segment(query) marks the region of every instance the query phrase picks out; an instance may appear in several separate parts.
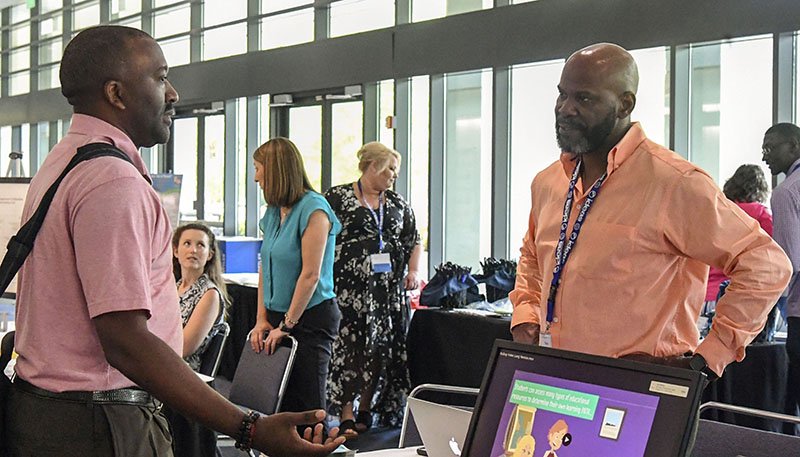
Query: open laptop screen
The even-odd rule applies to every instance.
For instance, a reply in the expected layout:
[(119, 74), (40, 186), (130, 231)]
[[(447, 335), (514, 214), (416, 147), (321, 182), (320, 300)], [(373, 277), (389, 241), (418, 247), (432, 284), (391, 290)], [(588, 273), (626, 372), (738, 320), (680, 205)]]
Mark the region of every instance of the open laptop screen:
[(587, 456), (666, 457), (684, 456), (699, 405), (701, 374), (691, 371), (512, 343), (498, 340), (495, 345), (465, 443), (464, 455), (468, 457), (498, 457), (502, 456), (549, 457)]

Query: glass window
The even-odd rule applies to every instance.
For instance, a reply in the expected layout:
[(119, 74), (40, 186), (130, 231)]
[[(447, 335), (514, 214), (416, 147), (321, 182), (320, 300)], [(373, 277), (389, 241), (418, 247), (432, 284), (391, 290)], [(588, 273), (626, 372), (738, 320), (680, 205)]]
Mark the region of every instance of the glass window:
[(260, 23), (261, 31), (261, 49), (265, 50), (308, 42), (314, 40), (314, 12), (313, 8), (308, 8), (302, 10), (263, 18)]
[(12, 151), (12, 126), (4, 126), (0, 128), (0, 168), (1, 169), (4, 177), (10, 161), (9, 155)]
[(225, 140), (225, 115), (213, 115), (205, 117), (205, 151), (204, 164), (205, 168), (204, 197), (204, 221), (222, 222), (224, 214)]
[(112, 20), (136, 14), (141, 12), (142, 0), (110, 0), (110, 16)]
[(330, 4), (330, 36), (334, 37), (394, 26), (395, 20), (395, 8), (393, 0), (343, 0)]
[(411, 97), (410, 120), (409, 124), (410, 146), (407, 163), (403, 164), (409, 171), (409, 193), (408, 197), (416, 219), (417, 227), (421, 237), (422, 255), (420, 262), (421, 277), (428, 280), (429, 224), (429, 137), (430, 82), (428, 76), (419, 76), (411, 79)]
[(39, 47), (39, 65), (60, 61), (63, 50), (62, 47), (62, 41), (59, 37), (52, 40), (41, 43)]
[(336, 103), (332, 105), (332, 123), (331, 127), (332, 143), (332, 173), (331, 177), (333, 186), (356, 181), (360, 175), (356, 153), (363, 144), (363, 103), (359, 101)]
[(247, 141), (247, 98), (239, 98), (237, 101), (237, 119), (236, 158), (236, 206), (237, 220), (236, 235), (246, 235), (246, 209), (247, 205), (246, 198), (246, 187), (248, 179), (248, 169), (253, 166), (252, 162), (249, 158), (246, 141)]
[(10, 23), (15, 24), (30, 19), (30, 10), (27, 6), (25, 2), (16, 6), (11, 7), (10, 12)]
[(30, 92), (30, 71), (25, 71), (23, 72), (17, 73), (10, 75), (9, 88), (9, 95), (18, 95)]
[(321, 160), (322, 116), (322, 111), (320, 105), (307, 106), (290, 108), (289, 115), (290, 131), (291, 133), (290, 138), (298, 148), (303, 158), (307, 175), (314, 189), (321, 192), (321, 173), (322, 167)]
[(669, 62), (670, 58), (669, 47), (655, 48), (631, 51), (639, 69), (639, 84), (636, 105), (631, 117), (633, 121), (639, 121), (648, 137), (655, 142), (662, 145), (667, 145), (669, 140), (669, 125), (670, 119), (669, 104), (670, 84)]
[(416, 22), (439, 18), (446, 16), (474, 11), (493, 7), (493, 0), (412, 0), (412, 22)]
[(238, 54), (244, 54), (247, 50), (247, 23), (240, 23), (232, 25), (204, 31), (203, 34), (203, 60), (211, 60)]
[(60, 14), (48, 17), (42, 20), (39, 24), (39, 38), (43, 39), (51, 37), (62, 34), (63, 30), (62, 23), (62, 17)]
[[(379, 112), (378, 127), (379, 131), (378, 136), (378, 141), (391, 148), (394, 148), (394, 128), (388, 128), (386, 125), (387, 118), (394, 115), (394, 80), (388, 80), (379, 82), (379, 104), (378, 108)], [(401, 164), (403, 167), (405, 164)]]
[(36, 2), (39, 4), (39, 10), (40, 14), (52, 11), (59, 9), (63, 7), (63, 0), (40, 0)]
[(59, 74), (60, 65), (58, 64), (42, 67), (40, 67), (38, 77), (38, 89), (40, 90), (49, 89), (53, 88), (60, 87), (60, 83)]
[(313, 0), (261, 0), (261, 13), (264, 14), (273, 13), (289, 9), (306, 5), (313, 5)]
[(100, 8), (98, 2), (93, 2), (89, 4), (77, 7), (73, 13), (73, 30), (77, 31), (91, 26), (98, 25), (100, 22)]
[(203, 26), (208, 27), (247, 18), (247, 0), (204, 0), (203, 22)]
[(491, 254), (491, 243), (492, 149), (491, 145), (492, 131), (492, 72), (488, 70), (447, 75), (445, 81), (445, 128), (444, 167), (445, 173), (444, 194), (444, 259), (478, 269), (480, 260)]
[(39, 122), (37, 129), (38, 160), (37, 169), (39, 168), (53, 146), (50, 142), (50, 122)]
[(142, 28), (142, 16), (135, 16), (130, 18), (115, 22), (117, 25), (130, 27), (135, 28), (141, 30)]
[(10, 47), (16, 47), (26, 45), (30, 43), (30, 38), (31, 34), (30, 23), (26, 21), (26, 23), (13, 27), (12, 27), (10, 35)]
[(167, 63), (171, 68), (190, 63), (190, 39), (188, 35), (169, 40), (159, 42)]
[(197, 213), (195, 207), (195, 202), (197, 195), (197, 182), (198, 118), (192, 117), (190, 118), (179, 118), (174, 120), (172, 136), (174, 145), (174, 155), (173, 159), (174, 173), (183, 176), (179, 209), (181, 221), (197, 220)]
[(748, 163), (757, 164), (764, 169), (766, 176), (771, 176), (761, 160), (761, 146), (764, 133), (772, 124), (772, 68), (773, 46), (771, 37), (760, 37), (751, 39), (704, 45), (695, 45), (690, 48), (690, 160), (708, 172), (718, 183), (722, 183), (733, 174), (738, 166)]
[(531, 202), (530, 186), (533, 178), (536, 174), (558, 159), (560, 151), (555, 138), (555, 104), (558, 93), (557, 87), (564, 64), (563, 60), (554, 61), (511, 67), (511, 121), (509, 177), (509, 258), (518, 258), (523, 236), (527, 231)]
[(174, 4), (185, 0), (153, 0), (153, 6), (157, 8), (158, 7)]
[(519, 4), (531, 2), (535, 1), (537, 0), (512, 0), (511, 3), (514, 4)]
[(189, 31), (191, 26), (191, 14), (189, 5), (187, 4), (169, 10), (157, 13), (154, 17), (154, 37), (159, 38)]
[(10, 53), (10, 71), (16, 71), (25, 69), (30, 67), (30, 47), (24, 47)]

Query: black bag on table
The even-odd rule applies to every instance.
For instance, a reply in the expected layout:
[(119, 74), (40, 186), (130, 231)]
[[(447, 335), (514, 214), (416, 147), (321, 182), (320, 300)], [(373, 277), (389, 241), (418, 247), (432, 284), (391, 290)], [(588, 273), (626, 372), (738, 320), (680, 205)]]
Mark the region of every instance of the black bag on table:
[(420, 297), (420, 304), (432, 307), (440, 307), (446, 309), (464, 308), (468, 303), (467, 294), (469, 288), (477, 285), (476, 279), (472, 276), (470, 268), (461, 266), (450, 262), (447, 262), (435, 268), (435, 274), (422, 291)]
[[(32, 216), (19, 230), (16, 235), (12, 236), (7, 246), (7, 251), (0, 265), (0, 295), (4, 293), (32, 250), (34, 241), (43, 223), (56, 191), (66, 175), (79, 163), (99, 157), (108, 156), (120, 158), (132, 164), (130, 158), (124, 153), (110, 144), (100, 143), (92, 143), (78, 148), (76, 154), (44, 195), (37, 209)], [(9, 455), (4, 443), (8, 442), (5, 435), (5, 425), (6, 407), (8, 396), (11, 386), (11, 380), (2, 373), (10, 360), (13, 349), (13, 340), (9, 345), (4, 344), (0, 356), (0, 456)]]
[(498, 259), (490, 257), (481, 262), (482, 274), (474, 276), (477, 281), (486, 285), (486, 300), (491, 303), (501, 299), (507, 297), (514, 288), (516, 279), (517, 262), (512, 260)]

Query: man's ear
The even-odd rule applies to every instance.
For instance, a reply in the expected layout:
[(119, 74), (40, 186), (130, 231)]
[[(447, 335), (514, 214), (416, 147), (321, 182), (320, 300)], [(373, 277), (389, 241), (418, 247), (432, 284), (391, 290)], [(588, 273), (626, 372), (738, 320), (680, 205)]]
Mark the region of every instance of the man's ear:
[(620, 97), (620, 108), (618, 114), (618, 118), (626, 118), (630, 116), (635, 107), (636, 103), (636, 95), (633, 93), (628, 91), (623, 93)]
[(118, 109), (122, 110), (127, 109), (123, 100), (123, 90), (122, 83), (118, 81), (114, 80), (108, 80), (104, 85), (104, 96), (107, 102)]

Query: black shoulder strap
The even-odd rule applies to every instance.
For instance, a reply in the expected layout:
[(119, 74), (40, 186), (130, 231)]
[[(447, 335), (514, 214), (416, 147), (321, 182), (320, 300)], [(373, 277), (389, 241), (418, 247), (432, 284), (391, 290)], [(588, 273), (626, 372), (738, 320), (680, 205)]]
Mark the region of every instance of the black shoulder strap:
[(16, 235), (12, 236), (7, 246), (8, 250), (0, 265), (0, 294), (4, 292), (22, 265), (32, 249), (35, 238), (43, 223), (58, 187), (69, 172), (81, 162), (99, 157), (110, 156), (119, 158), (133, 164), (130, 158), (124, 153), (112, 145), (103, 143), (92, 143), (78, 148), (77, 153), (46, 192), (33, 216), (20, 228)]

